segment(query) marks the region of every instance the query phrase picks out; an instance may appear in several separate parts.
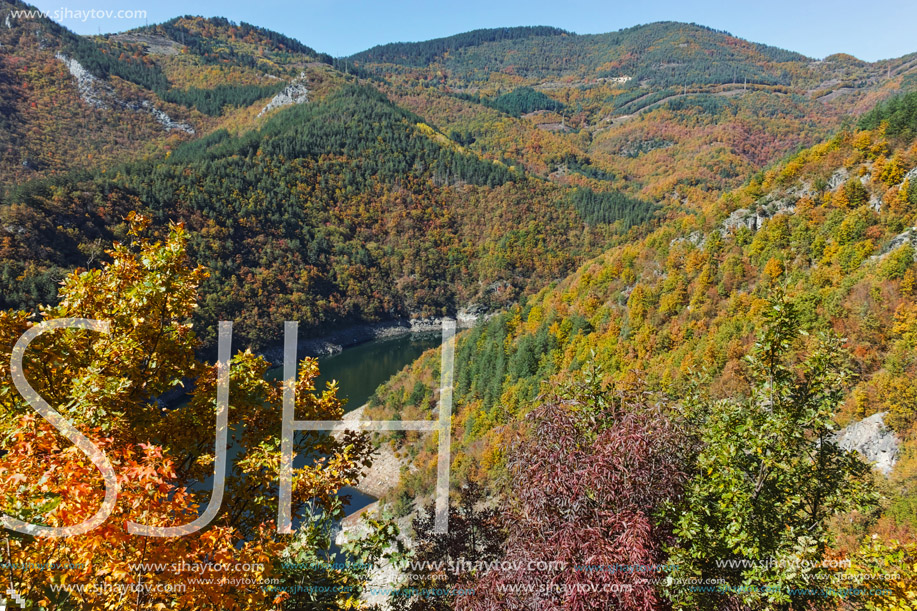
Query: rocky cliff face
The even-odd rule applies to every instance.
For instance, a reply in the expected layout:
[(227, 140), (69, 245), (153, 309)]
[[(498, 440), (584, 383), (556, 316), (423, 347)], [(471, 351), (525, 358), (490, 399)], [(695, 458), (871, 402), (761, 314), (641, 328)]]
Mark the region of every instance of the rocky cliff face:
[(148, 114), (168, 131), (179, 130), (189, 134), (195, 134), (195, 130), (189, 124), (175, 121), (168, 114), (152, 105), (148, 100), (133, 100), (127, 101), (120, 99), (112, 88), (104, 81), (94, 76), (76, 60), (62, 53), (58, 53), (54, 56), (66, 66), (76, 81), (80, 97), (88, 104), (97, 110), (105, 110), (116, 107), (136, 112), (144, 112)]
[(294, 80), (271, 100), (256, 116), (260, 117), (273, 110), (285, 106), (304, 103), (308, 101), (309, 91), (307, 87), (305, 71), (298, 78)]
[(899, 441), (895, 433), (885, 425), (884, 418), (887, 412), (881, 412), (848, 426), (837, 435), (837, 443), (842, 449), (856, 450), (870, 462), (874, 464), (875, 468), (886, 476), (891, 472), (898, 458), (899, 450)]

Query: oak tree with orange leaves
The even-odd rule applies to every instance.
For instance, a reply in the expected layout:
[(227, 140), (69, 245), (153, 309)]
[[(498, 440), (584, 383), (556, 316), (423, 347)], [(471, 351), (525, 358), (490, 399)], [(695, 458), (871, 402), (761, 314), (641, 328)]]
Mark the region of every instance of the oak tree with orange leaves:
[[(83, 318), (110, 321), (109, 334), (80, 329), (55, 330), (36, 337), (24, 354), (23, 371), (30, 386), (106, 455), (114, 468), (120, 490), (115, 508), (106, 521), (86, 534), (59, 538), (24, 535), (6, 529), (4, 585), (32, 604), (55, 609), (93, 610), (146, 609), (279, 609), (285, 600), (297, 602), (297, 595), (263, 587), (265, 582), (285, 583), (291, 576), (282, 574), (279, 559), (288, 547), (302, 548), (301, 534), (279, 535), (276, 528), (282, 397), (281, 383), (264, 378), (270, 363), (246, 350), (235, 354), (230, 363), (229, 432), (238, 453), (226, 470), (226, 490), (216, 518), (202, 530), (182, 537), (147, 537), (129, 533), (127, 522), (158, 527), (190, 524), (210, 501), (215, 443), (217, 367), (197, 357), (201, 344), (190, 322), (205, 269), (188, 265), (184, 227), (174, 224), (161, 239), (151, 235), (147, 218), (131, 214), (129, 242), (115, 244), (102, 268), (73, 273), (61, 283), (59, 305), (42, 308), (39, 314), (11, 311), (0, 312), (0, 360), (9, 364), (14, 344), (34, 323), (63, 318)], [(0, 507), (4, 515), (34, 524), (57, 527), (79, 524), (99, 511), (105, 492), (101, 473), (89, 458), (36, 413), (15, 389), (8, 364), (0, 370)], [(315, 431), (296, 435), (294, 450), (309, 460), (293, 474), (293, 516), (307, 515), (304, 521), (339, 517), (344, 509), (337, 494), (343, 486), (354, 484), (373, 452), (365, 435), (352, 433), (335, 438)], [(307, 358), (298, 365), (296, 419), (338, 419), (344, 414), (335, 384), (316, 392), (317, 360)], [(324, 595), (323, 608), (358, 606), (359, 587)], [(181, 384), (192, 386), (188, 400), (178, 407), (163, 408), (157, 398)], [(330, 583), (355, 577), (331, 572), (323, 578)], [(218, 563), (237, 570), (213, 570)]]

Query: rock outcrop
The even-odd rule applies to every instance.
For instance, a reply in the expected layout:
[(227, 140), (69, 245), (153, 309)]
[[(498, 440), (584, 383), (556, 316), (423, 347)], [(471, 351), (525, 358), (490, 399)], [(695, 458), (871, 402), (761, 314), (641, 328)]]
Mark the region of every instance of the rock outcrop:
[[(363, 493), (377, 498), (381, 497), (398, 485), (403, 466), (411, 471), (417, 470), (406, 458), (397, 456), (386, 439), (378, 448), (371, 466), (355, 486), (356, 489)], [(366, 404), (345, 414), (343, 418), (344, 422), (355, 422), (366, 419), (364, 415)], [(332, 434), (338, 436), (338, 432)]]
[(791, 196), (771, 198), (762, 198), (754, 208), (746, 208), (733, 211), (724, 221), (722, 227), (723, 231), (727, 233), (741, 227), (746, 227), (753, 231), (757, 231), (766, 220), (780, 214), (789, 214), (795, 211), (795, 204), (796, 198)]
[(76, 81), (78, 90), (81, 98), (88, 104), (97, 109), (108, 109), (109, 105), (104, 100), (114, 94), (107, 85), (88, 71), (75, 59), (69, 57), (61, 53), (56, 53), (55, 57), (65, 65)]
[(856, 450), (878, 470), (885, 475), (890, 474), (897, 461), (899, 452), (899, 441), (895, 433), (885, 425), (884, 418), (887, 412), (881, 412), (848, 426), (837, 434), (837, 443), (841, 448), (849, 450)]
[[(909, 244), (917, 250), (917, 227), (910, 227), (895, 236), (884, 246), (879, 254), (872, 257), (874, 259), (881, 259), (901, 246)], [(917, 257), (917, 251), (914, 256)]]
[(305, 81), (306, 79), (305, 72), (302, 72), (299, 77), (295, 79), (279, 93), (261, 110), (257, 116), (260, 117), (274, 109), (289, 105), (307, 103), (309, 92)]
[(65, 65), (76, 81), (80, 97), (88, 104), (98, 110), (116, 108), (124, 109), (134, 112), (142, 112), (147, 114), (161, 125), (168, 131), (183, 131), (193, 135), (195, 131), (191, 125), (173, 120), (170, 116), (147, 100), (135, 100), (127, 101), (120, 99), (116, 93), (109, 84), (92, 74), (75, 59), (67, 56), (62, 53), (56, 53), (55, 57)]
[[(373, 460), (373, 464), (354, 487), (361, 492), (378, 498), (396, 487), (403, 467), (412, 471), (417, 469), (405, 458), (396, 456), (389, 443), (383, 442)], [(380, 593), (396, 587), (405, 579), (402, 569), (385, 561), (381, 565), (369, 573), (366, 591), (361, 599), (369, 605), (375, 605), (384, 610), (388, 609), (388, 595)], [(368, 534), (362, 519), (364, 515), (378, 518), (381, 510), (378, 500), (345, 517), (335, 538), (336, 545), (343, 545), (346, 541), (358, 539)], [(409, 532), (414, 513), (395, 521), (400, 531), (399, 538), (407, 547), (412, 541), (405, 533)], [(363, 414), (365, 405), (346, 414), (343, 419), (350, 422), (366, 419)]]

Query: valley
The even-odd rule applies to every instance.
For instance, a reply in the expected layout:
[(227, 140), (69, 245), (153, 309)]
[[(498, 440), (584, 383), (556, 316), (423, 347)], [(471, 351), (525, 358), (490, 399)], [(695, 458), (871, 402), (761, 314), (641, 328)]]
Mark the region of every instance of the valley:
[[(816, 59), (692, 23), (660, 21), (600, 34), (580, 34), (547, 25), (480, 29), (422, 42), (383, 44), (346, 57), (333, 57), (280, 32), (229, 19), (183, 16), (116, 34), (81, 36), (46, 18), (5, 19), (29, 4), (0, 0), (0, 357), (11, 360), (17, 338), (42, 318), (111, 319), (113, 332), (102, 338), (77, 330), (37, 340), (25, 365), (31, 384), (102, 449), (118, 469), (121, 499), (111, 518), (93, 534), (57, 540), (7, 536), (7, 555), (86, 563), (96, 568), (62, 577), (26, 571), (10, 575), (11, 588), (50, 609), (128, 609), (116, 593), (64, 594), (50, 583), (182, 584), (190, 593), (137, 593), (132, 609), (381, 608), (395, 611), (507, 609), (917, 609), (917, 392), (917, 53), (868, 63), (845, 53)], [(0, 505), (19, 520), (54, 525), (88, 519), (110, 486), (22, 400), (6, 369), (0, 378)], [(445, 318), (458, 318), (449, 457), (441, 456), (438, 436), (415, 430), (380, 434), (297, 432), (290, 441), (277, 435), (290, 397), (298, 419), (432, 420), (442, 394), (439, 336), (401, 332), (434, 328)], [(231, 452), (226, 493), (211, 525), (192, 536), (146, 542), (124, 526), (139, 516), (154, 524), (188, 523), (207, 506), (215, 468), (212, 429), (218, 387), (229, 389)], [(254, 565), (245, 588), (127, 567), (151, 558), (203, 562), (232, 558)], [(303, 360), (291, 385), (280, 380), (283, 321), (299, 321)], [(289, 441), (295, 534), (277, 533), (282, 455)], [(435, 531), (432, 502), (443, 459), (450, 474), (449, 534)], [(228, 371), (215, 363), (218, 321), (233, 321), (233, 354)], [(382, 574), (388, 588), (469, 589), (462, 595), (370, 594)], [(339, 496), (355, 487), (382, 498), (359, 516)], [(838, 588), (853, 579), (871, 594), (827, 595), (809, 587)], [(467, 559), (500, 569), (451, 572), (441, 565)], [(188, 401), (162, 409), (156, 398), (185, 393)], [(343, 519), (361, 539), (337, 537)], [(582, 570), (592, 566), (656, 567), (639, 570)]]

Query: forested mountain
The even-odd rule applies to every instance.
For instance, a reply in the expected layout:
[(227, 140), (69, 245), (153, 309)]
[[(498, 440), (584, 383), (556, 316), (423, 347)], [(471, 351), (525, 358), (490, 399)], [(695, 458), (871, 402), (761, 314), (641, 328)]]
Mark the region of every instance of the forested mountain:
[(458, 50), (477, 46), (486, 43), (535, 39), (536, 44), (543, 37), (563, 35), (568, 33), (561, 28), (543, 27), (521, 27), (486, 29), (480, 29), (443, 38), (417, 43), (392, 43), (380, 45), (348, 57), (349, 61), (365, 63), (390, 63), (421, 67), (429, 65)]
[(124, 34), (87, 37), (78, 36), (47, 18), (15, 15), (35, 8), (23, 2), (5, 1), (0, 3), (0, 97), (4, 129), (0, 137), (0, 170), (8, 181), (21, 181), (73, 169), (98, 167), (127, 158), (164, 154), (182, 142), (221, 128), (252, 128), (255, 116), (269, 100), (297, 79), (315, 100), (323, 95), (331, 83), (345, 78), (331, 67), (335, 60), (280, 34), (245, 24), (234, 24), (224, 20), (187, 17)]
[(830, 135), (848, 115), (865, 111), (894, 91), (912, 89), (917, 66), (915, 55), (870, 64), (842, 54), (820, 60), (750, 42), (698, 25), (662, 22), (595, 36), (539, 30), (510, 37), (503, 31), (381, 47), (347, 58), (359, 68), (384, 80), (381, 86), (395, 102), (414, 111), (472, 150), (491, 157), (511, 156), (531, 171), (564, 183), (597, 177), (657, 201), (670, 197), (683, 202), (737, 186), (744, 178), (768, 164)]
[[(842, 426), (879, 413), (903, 442), (898, 463), (887, 479), (879, 475), (882, 503), (821, 522), (823, 553), (853, 559), (862, 583), (876, 587), (885, 572), (914, 555), (898, 548), (898, 540), (913, 541), (917, 532), (917, 481), (914, 462), (917, 405), (913, 394), (917, 265), (915, 258), (917, 211), (917, 141), (914, 137), (916, 92), (883, 104), (835, 136), (751, 177), (743, 187), (704, 200), (691, 212), (630, 243), (613, 247), (572, 274), (461, 336), (456, 353), (453, 475), (457, 483), (476, 480), (499, 494), (509, 525), (528, 518), (514, 509), (520, 503), (541, 503), (538, 510), (563, 514), (579, 480), (568, 479), (528, 444), (542, 445), (543, 435), (564, 435), (565, 418), (586, 419), (577, 426), (592, 426), (594, 413), (639, 414), (670, 401), (683, 406), (675, 410), (725, 463), (698, 463), (688, 475), (703, 494), (678, 517), (657, 513), (655, 528), (673, 529), (682, 540), (655, 561), (686, 562), (699, 572), (677, 575), (726, 579), (726, 591), (668, 584), (667, 594), (693, 608), (718, 608), (732, 594), (751, 608), (771, 608), (755, 597), (774, 577), (745, 572), (724, 573), (721, 565), (704, 566), (704, 554), (764, 559), (764, 552), (740, 545), (779, 545), (762, 533), (741, 532), (750, 520), (775, 518), (790, 489), (803, 489), (801, 480), (776, 491), (774, 505), (745, 507), (741, 479), (730, 481), (717, 468), (740, 469), (757, 442), (775, 451), (785, 451), (776, 422), (752, 424), (755, 418), (775, 418), (773, 403), (751, 410), (756, 416), (734, 412), (736, 398), (756, 397), (762, 347), (770, 341), (769, 349), (793, 362), (834, 336), (838, 377), (831, 383), (825, 440)], [(432, 350), (375, 393), (370, 414), (371, 419), (426, 419), (435, 408), (438, 395), (433, 389), (439, 354)], [(435, 479), (436, 445), (422, 435), (411, 433), (391, 442), (421, 469), (404, 472), (401, 486), (390, 499), (396, 508), (410, 507), (406, 500), (429, 494)], [(896, 587), (863, 608), (890, 608), (913, 595), (913, 573), (897, 573)], [(560, 558), (582, 543), (537, 537), (522, 528), (516, 538), (537, 540), (530, 552)], [(714, 534), (717, 507), (749, 513), (719, 524), (732, 534), (724, 538)], [(790, 376), (796, 392), (809, 386), (802, 378), (815, 370), (808, 364)], [(601, 453), (582, 465), (573, 478), (589, 477)], [(632, 488), (608, 479), (606, 494), (624, 494)], [(683, 502), (675, 486), (659, 504)], [(542, 578), (577, 579), (568, 572), (547, 572)], [(655, 406), (626, 407), (654, 395)], [(512, 559), (521, 546), (509, 544), (505, 553)], [(800, 575), (780, 573), (789, 584)], [(552, 446), (554, 455), (565, 452), (563, 444)], [(711, 412), (690, 412), (703, 403)], [(568, 460), (585, 460), (576, 450)]]
[(469, 303), (499, 309), (519, 295), (567, 272), (576, 262), (631, 227), (650, 222), (656, 209), (651, 203), (608, 191), (590, 196), (525, 174), (522, 170), (470, 154), (412, 114), (400, 109), (372, 88), (350, 84), (320, 100), (281, 111), (257, 129), (236, 137), (223, 130), (175, 149), (168, 158), (27, 183), (6, 193), (1, 214), (6, 227), (0, 272), (7, 289), (2, 298), (8, 307), (30, 307), (53, 298), (56, 280), (69, 266), (89, 264), (100, 255), (98, 242), (123, 237), (123, 216), (135, 209), (151, 214), (160, 226), (182, 220), (191, 232), (191, 254), (211, 269), (199, 315), (207, 338), (218, 320), (237, 320), (240, 335), (257, 348), (277, 338), (283, 320), (299, 320), (307, 330), (337, 324), (452, 313)]
[(348, 57), (359, 65), (386, 64), (414, 67), (437, 65), (455, 77), (486, 81), (493, 72), (529, 77), (556, 77), (566, 75), (601, 77), (629, 76), (638, 82), (648, 80), (657, 86), (743, 82), (745, 78), (754, 83), (787, 85), (806, 74), (793, 75), (791, 67), (810, 62), (804, 55), (764, 45), (747, 42), (720, 31), (693, 24), (661, 22), (598, 35), (578, 35), (553, 28), (512, 28), (476, 31), (451, 37), (421, 42), (384, 45)]
[[(679, 561), (678, 583), (721, 576), (732, 590), (712, 594), (644, 580), (625, 596), (551, 598), (553, 608), (770, 609), (815, 608), (837, 602), (806, 593), (800, 607), (760, 590), (772, 582), (801, 586), (809, 576), (761, 565), (770, 558), (853, 559), (867, 585), (889, 558), (906, 559), (895, 595), (862, 609), (894, 608), (912, 592), (914, 547), (898, 546), (917, 537), (915, 346), (917, 342), (917, 54), (870, 64), (842, 54), (816, 60), (693, 24), (660, 22), (600, 35), (579, 35), (547, 26), (478, 30), (428, 42), (385, 44), (347, 58), (332, 58), (290, 37), (248, 24), (189, 16), (115, 35), (81, 37), (44, 18), (12, 15), (31, 6), (0, 0), (0, 302), (5, 338), (12, 339), (43, 306), (70, 311), (58, 294), (93, 297), (92, 278), (139, 284), (132, 294), (149, 310), (145, 290), (168, 291), (143, 275), (161, 263), (184, 278), (173, 322), (184, 354), (215, 341), (216, 320), (234, 320), (238, 346), (264, 348), (279, 340), (283, 321), (299, 320), (304, 336), (359, 323), (448, 315), (467, 309), (492, 315), (457, 339), (452, 471), (466, 526), (493, 534), (485, 549), (491, 559), (593, 559), (632, 566)], [(368, 410), (376, 419), (429, 419), (437, 398), (438, 354), (431, 351), (378, 390)], [(876, 474), (833, 442), (838, 427), (880, 413), (903, 446), (890, 477)], [(384, 502), (405, 514), (433, 487), (437, 451), (432, 436), (403, 431), (388, 441), (414, 465)], [(477, 595), (438, 608), (537, 608), (533, 597), (495, 598), (506, 576), (479, 574)], [(279, 401), (277, 390), (260, 386), (266, 364), (245, 355), (254, 430), (265, 432), (264, 396)], [(173, 381), (156, 379), (155, 393), (136, 375), (130, 404), (144, 405)], [(474, 543), (425, 539), (421, 519), (416, 533), (430, 551), (455, 543), (461, 553), (478, 554)], [(265, 442), (261, 462), (243, 463), (271, 483), (274, 450)], [(552, 583), (582, 584), (582, 570), (540, 574)], [(99, 297), (142, 331), (151, 322)], [(718, 558), (760, 564), (723, 572)], [(606, 585), (632, 585), (621, 574), (602, 573)], [(404, 597), (395, 608), (425, 609), (426, 602)], [(338, 418), (340, 406), (329, 394), (324, 410)]]
[[(889, 410), (891, 424), (910, 440), (917, 408), (890, 387), (906, 384), (914, 363), (905, 340), (915, 278), (913, 226), (917, 220), (917, 142), (914, 137), (915, 115), (890, 128), (901, 108), (910, 108), (917, 98), (914, 93), (882, 105), (833, 137), (751, 177), (747, 185), (701, 203), (698, 209), (634, 242), (613, 247), (566, 278), (468, 333), (458, 347), (457, 394), (469, 409), (461, 418), (469, 444), (485, 435), (496, 435), (501, 425), (525, 412), (548, 379), (563, 379), (595, 359), (604, 366), (609, 384), (626, 383), (637, 374), (648, 384), (678, 395), (691, 374), (703, 371), (712, 397), (726, 397), (747, 390), (743, 358), (769, 294), (779, 290), (796, 301), (803, 324), (813, 332), (832, 329), (844, 335), (860, 378), (849, 396), (842, 420)], [(376, 397), (377, 404), (391, 410), (417, 406), (403, 402), (426, 363), (417, 362), (415, 375), (407, 371)], [(484, 454), (501, 451), (498, 444), (477, 446)], [(876, 384), (891, 385), (881, 392)]]
[[(100, 244), (123, 236), (122, 216), (134, 209), (152, 214), (159, 226), (182, 220), (191, 231), (191, 255), (212, 267), (199, 317), (207, 330), (217, 318), (239, 318), (241, 334), (256, 347), (271, 342), (282, 319), (297, 318), (308, 328), (447, 313), (469, 306), (496, 310), (570, 272), (578, 263), (669, 218), (678, 218), (736, 186), (773, 161), (832, 133), (848, 115), (912, 83), (913, 57), (868, 64), (842, 55), (818, 61), (695, 25), (664, 22), (586, 37), (547, 27), (483, 29), (429, 42), (384, 45), (346, 59), (334, 59), (279, 33), (221, 19), (182, 17), (122, 34), (81, 37), (42, 17), (17, 17), (0, 31), (4, 119), (2, 216), (4, 231), (0, 265), (5, 306), (31, 308), (55, 298), (55, 283), (68, 268), (97, 265), (105, 258)], [(4, 2), (0, 18), (30, 7), (20, 2)]]
[(743, 40), (728, 33), (693, 24), (658, 22), (605, 34), (579, 35), (551, 28), (516, 28), (475, 31), (452, 37), (422, 42), (380, 46), (351, 56), (347, 59), (376, 72), (407, 74), (412, 69), (433, 67), (456, 88), (459, 84), (480, 86), (499, 80), (506, 84), (518, 79), (588, 79), (594, 84), (617, 79), (632, 87), (649, 86), (657, 90), (669, 87), (727, 85), (758, 86), (781, 86), (793, 88), (861, 88), (874, 84), (892, 72), (899, 73), (912, 67), (914, 55), (869, 64), (841, 54), (818, 61), (794, 52)]

